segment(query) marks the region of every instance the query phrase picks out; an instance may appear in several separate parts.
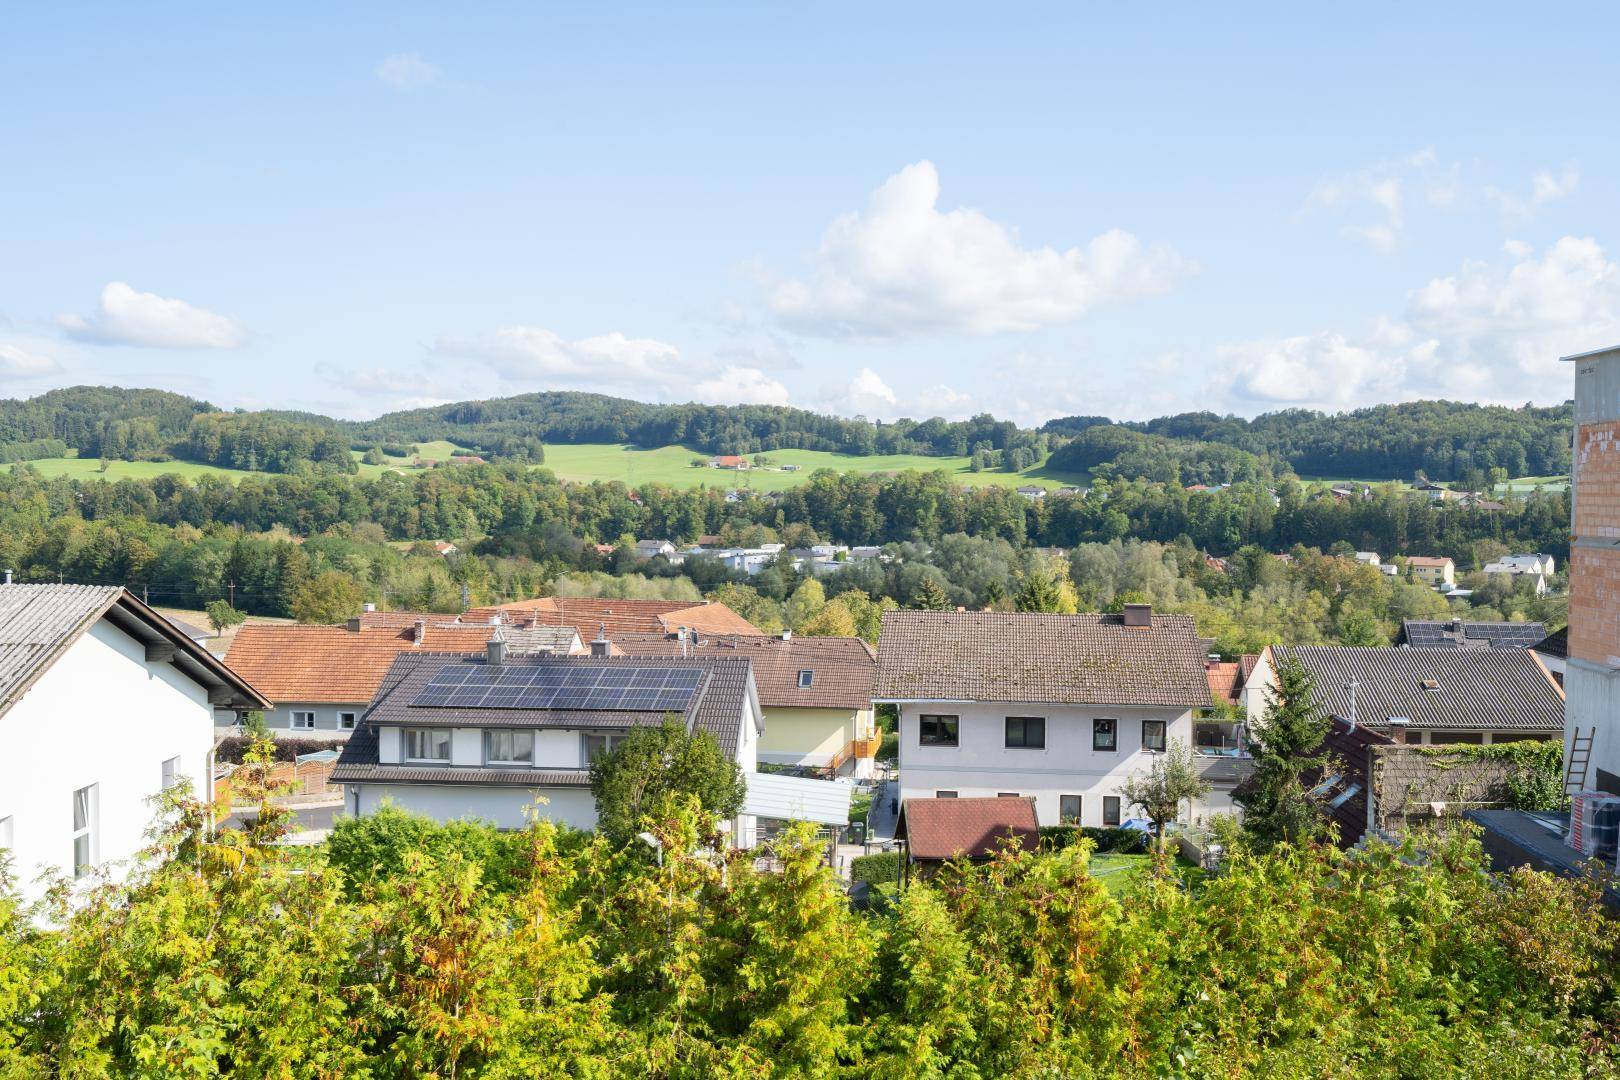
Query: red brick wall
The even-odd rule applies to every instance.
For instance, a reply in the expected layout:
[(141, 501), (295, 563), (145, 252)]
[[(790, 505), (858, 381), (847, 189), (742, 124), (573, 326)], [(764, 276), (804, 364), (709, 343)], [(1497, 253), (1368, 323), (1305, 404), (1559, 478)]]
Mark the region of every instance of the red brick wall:
[[(1620, 665), (1620, 548), (1590, 548), (1577, 546), (1572, 549), (1570, 570), (1571, 590), (1569, 656), (1607, 665)], [(1582, 425), (1577, 432), (1575, 450), (1575, 537), (1589, 540), (1620, 540), (1620, 420)]]
[(1620, 539), (1620, 421), (1584, 425), (1578, 430), (1575, 451), (1576, 496), (1574, 529), (1576, 537)]

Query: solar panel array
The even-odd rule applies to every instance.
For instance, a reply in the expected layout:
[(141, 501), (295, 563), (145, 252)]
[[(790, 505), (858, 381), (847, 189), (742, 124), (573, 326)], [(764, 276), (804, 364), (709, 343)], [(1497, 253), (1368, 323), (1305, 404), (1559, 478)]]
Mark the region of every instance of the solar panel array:
[[(1488, 642), (1491, 648), (1528, 648), (1540, 642), (1547, 635), (1542, 623), (1482, 622), (1463, 622), (1461, 635), (1471, 642)], [(1460, 640), (1451, 622), (1408, 620), (1404, 624), (1404, 635), (1407, 644), (1417, 647), (1434, 647), (1457, 646)]]
[(411, 704), (418, 707), (684, 712), (705, 676), (703, 669), (689, 668), (591, 665), (490, 665), (458, 664), (439, 669)]

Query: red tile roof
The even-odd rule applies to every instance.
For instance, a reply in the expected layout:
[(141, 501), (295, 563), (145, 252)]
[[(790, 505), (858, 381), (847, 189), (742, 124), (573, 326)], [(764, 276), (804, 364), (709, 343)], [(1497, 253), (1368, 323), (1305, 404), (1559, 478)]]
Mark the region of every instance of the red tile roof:
[(364, 703), (373, 699), (395, 657), (402, 652), (482, 653), (494, 629), (488, 626), (425, 625), (421, 643), (417, 642), (413, 619), (410, 626), (363, 625), (357, 630), (336, 626), (247, 622), (239, 629), (225, 662), (273, 702)]
[(1206, 666), (1206, 674), (1212, 697), (1216, 702), (1224, 702), (1236, 703), (1242, 684), (1241, 666), (1236, 662), (1208, 662)]
[(1026, 851), (1035, 851), (1038, 841), (1038, 824), (1033, 797), (976, 797), (972, 798), (912, 798), (903, 804), (896, 834), (907, 839), (912, 859), (932, 861), (961, 857), (982, 858), (995, 853), (1009, 837)]
[(509, 620), (532, 614), (544, 623), (575, 626), (583, 641), (590, 642), (604, 626), (609, 637), (626, 633), (669, 633), (682, 627), (695, 629), (704, 634), (733, 634), (760, 635), (760, 630), (723, 603), (649, 600), (633, 600), (587, 597), (544, 597), (471, 610), (462, 616), (462, 622), (484, 622), (494, 614)]

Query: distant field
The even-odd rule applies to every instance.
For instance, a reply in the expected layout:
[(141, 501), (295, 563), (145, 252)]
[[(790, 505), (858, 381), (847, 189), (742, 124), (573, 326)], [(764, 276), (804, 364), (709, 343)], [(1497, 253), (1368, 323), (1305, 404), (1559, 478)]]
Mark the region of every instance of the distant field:
[[(654, 482), (680, 487), (746, 488), (759, 491), (781, 490), (805, 484), (814, 471), (822, 468), (861, 473), (891, 473), (908, 469), (947, 472), (953, 482), (966, 485), (997, 486), (1037, 485), (1051, 489), (1066, 485), (1087, 486), (1089, 475), (1054, 472), (1039, 466), (1021, 473), (990, 471), (973, 473), (968, 457), (936, 457), (920, 455), (890, 455), (858, 456), (807, 450), (780, 450), (767, 453), (773, 466), (740, 472), (691, 466), (693, 458), (707, 459), (711, 456), (674, 445), (648, 450), (621, 444), (547, 444), (545, 466), (564, 479), (580, 481), (617, 480), (630, 485)], [(800, 465), (798, 472), (781, 472), (780, 465)]]
[[(41, 459), (28, 462), (47, 477), (65, 477), (82, 480), (104, 479), (114, 481), (125, 479), (148, 479), (171, 474), (194, 480), (206, 474), (213, 474), (235, 480), (255, 474), (250, 472), (180, 461), (148, 462), (110, 461), (104, 474), (98, 459), (67, 457)], [(9, 471), (13, 464), (0, 464), (0, 469)]]

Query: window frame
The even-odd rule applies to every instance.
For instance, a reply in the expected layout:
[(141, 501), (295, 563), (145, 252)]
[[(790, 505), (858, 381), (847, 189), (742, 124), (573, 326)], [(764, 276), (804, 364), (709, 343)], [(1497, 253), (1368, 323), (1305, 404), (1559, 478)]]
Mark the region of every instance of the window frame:
[[(919, 714), (918, 725), (919, 740), (918, 745), (935, 747), (956, 748), (960, 747), (960, 714)], [(936, 734), (933, 738), (927, 736), (928, 721), (935, 721), (934, 727), (938, 728), (942, 726), (938, 721), (951, 721), (951, 736), (947, 742)]]
[[(1059, 794), (1059, 824), (1079, 826), (1082, 821), (1084, 803), (1082, 794)], [(1065, 808), (1069, 800), (1073, 800), (1073, 814), (1068, 813)]]
[[(98, 862), (99, 782), (74, 790), (72, 794), (72, 857), (73, 877), (79, 880), (95, 869)], [(81, 839), (84, 843), (82, 862), (80, 847)], [(81, 819), (81, 795), (82, 799), (82, 824)]]
[[(445, 727), (419, 726), (402, 727), (401, 742), (401, 761), (411, 763), (448, 764), (452, 761), (453, 736), (452, 729)], [(444, 757), (420, 757), (411, 755), (412, 736), (418, 734), (430, 736), (437, 742), (439, 734), (443, 735)]]
[[(298, 730), (311, 731), (316, 730), (316, 712), (312, 710), (289, 710), (290, 718), (289, 722), (290, 730)], [(300, 717), (307, 717), (308, 723), (300, 723)]]
[(954, 799), (959, 797), (958, 791), (949, 789), (936, 789), (935, 798), (945, 798)]
[(594, 760), (590, 750), (592, 740), (597, 739), (602, 740), (602, 753), (609, 753), (618, 748), (628, 736), (629, 732), (581, 732), (581, 739), (580, 748), (582, 766), (588, 768)]
[(800, 689), (808, 689), (813, 687), (814, 673), (814, 668), (807, 668), (805, 669), (799, 669), (797, 675), (797, 687)]
[(0, 850), (9, 850), (13, 848), (15, 843), (15, 815), (7, 815), (0, 818)]
[[(483, 748), (484, 762), (486, 766), (509, 768), (533, 768), (535, 753), (535, 732), (531, 729), (505, 728), (483, 729)], [(528, 738), (528, 756), (526, 760), (521, 757), (502, 758), (494, 756), (492, 745), (496, 737), (509, 736), (515, 740), (522, 735)]]
[[(1103, 796), (1103, 828), (1117, 828), (1121, 826), (1122, 818), (1122, 801), (1120, 796)], [(1112, 804), (1112, 816), (1110, 812), (1110, 804)]]
[[(1146, 752), (1161, 753), (1167, 751), (1168, 737), (1168, 721), (1162, 720), (1142, 720), (1141, 749)], [(1157, 726), (1159, 746), (1149, 746), (1148, 733), (1150, 726)]]
[[(1004, 748), (1019, 750), (1046, 750), (1045, 732), (1045, 716), (1016, 715), (1018, 716), (1004, 716)], [(1031, 743), (1029, 739), (1031, 722), (1036, 722), (1039, 730), (1039, 743)], [(1015, 721), (1020, 725), (1021, 741), (1016, 743), (1012, 741), (1012, 728)]]
[(180, 777), (180, 756), (176, 755), (162, 760), (160, 767), (160, 791), (165, 791), (174, 786)]
[(1018, 798), (1022, 797), (1021, 793), (1017, 792), (997, 792), (997, 798)]
[(345, 710), (337, 712), (338, 724), (338, 730), (353, 731), (357, 726), (358, 712)]
[[(1119, 720), (1115, 718), (1093, 718), (1092, 752), (1099, 752), (1118, 753)], [(1107, 740), (1107, 745), (1101, 745), (1100, 740), (1103, 734), (1102, 725), (1108, 725)]]

